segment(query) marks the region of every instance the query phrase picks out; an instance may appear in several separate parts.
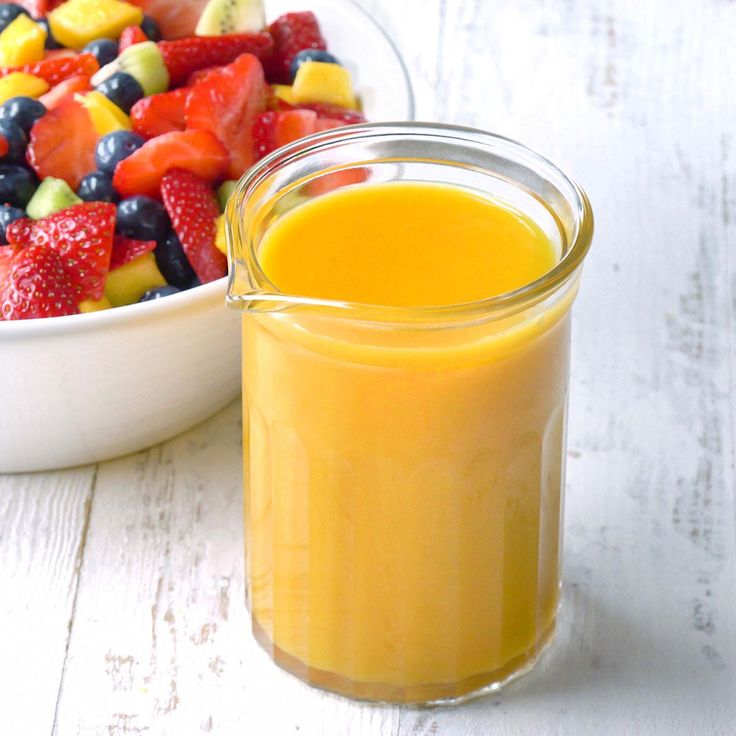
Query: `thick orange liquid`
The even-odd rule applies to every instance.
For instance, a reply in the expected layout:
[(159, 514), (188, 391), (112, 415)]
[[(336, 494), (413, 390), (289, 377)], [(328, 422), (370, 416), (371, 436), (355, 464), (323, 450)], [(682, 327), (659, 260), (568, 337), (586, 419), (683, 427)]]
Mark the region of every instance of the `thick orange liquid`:
[[(571, 293), (548, 307), (501, 320), (423, 331), (420, 316), (410, 329), (379, 327), (311, 312), (244, 315), (244, 364), (247, 558), (249, 597), (256, 635), (280, 663), (308, 681), (348, 695), (401, 702), (454, 698), (504, 680), (532, 661), (553, 628), (559, 590), (560, 518)], [(542, 276), (559, 257), (547, 235), (524, 215), (500, 204), (451, 186), (394, 183), (357, 186), (317, 198), (285, 215), (266, 232), (258, 254), (264, 272), (281, 292), (342, 301), (401, 306), (460, 304), (509, 291)]]

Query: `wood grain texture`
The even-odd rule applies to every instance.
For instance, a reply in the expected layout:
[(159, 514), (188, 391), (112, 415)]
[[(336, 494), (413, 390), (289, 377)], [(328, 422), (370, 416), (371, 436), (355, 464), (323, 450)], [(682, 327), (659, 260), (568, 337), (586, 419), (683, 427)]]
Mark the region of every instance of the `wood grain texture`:
[(0, 733), (47, 734), (51, 732), (68, 644), (69, 630), (73, 618), (77, 585), (88, 524), (94, 480), (94, 468), (86, 468), (54, 473), (0, 477), (0, 618), (3, 634), (0, 650)]
[(454, 709), (423, 710), (357, 704), (310, 689), (274, 668), (249, 637), (243, 590), (239, 406), (232, 406), (217, 418), (159, 448), (90, 469), (0, 480), (0, 614), (9, 636), (0, 663), (1, 732), (50, 735), (67, 736), (79, 734), (385, 734), (389, 736), (564, 734), (724, 735), (733, 733), (736, 714), (736, 517), (734, 440), (736, 436), (736, 92), (736, 58), (732, 46), (736, 3), (719, 0), (628, 2), (624, 0), (430, 0), (363, 0), (397, 42), (409, 67), (417, 95), (418, 117), (479, 126), (520, 139), (570, 169), (589, 192), (597, 215), (597, 232), (576, 310), (573, 345), (564, 599), (556, 644), (534, 673), (497, 695)]

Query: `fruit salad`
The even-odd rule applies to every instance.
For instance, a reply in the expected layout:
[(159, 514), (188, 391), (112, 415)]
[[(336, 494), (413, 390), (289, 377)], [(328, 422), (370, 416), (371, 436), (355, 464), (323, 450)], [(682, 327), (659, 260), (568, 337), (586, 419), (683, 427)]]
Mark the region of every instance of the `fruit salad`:
[(266, 26), (261, 0), (28, 0), (0, 4), (0, 321), (79, 314), (157, 299), (224, 277), (227, 271), (222, 213), (237, 180), (256, 161), (283, 145), (315, 132), (365, 121), (348, 71), (328, 50), (316, 17), (310, 12), (287, 13)]

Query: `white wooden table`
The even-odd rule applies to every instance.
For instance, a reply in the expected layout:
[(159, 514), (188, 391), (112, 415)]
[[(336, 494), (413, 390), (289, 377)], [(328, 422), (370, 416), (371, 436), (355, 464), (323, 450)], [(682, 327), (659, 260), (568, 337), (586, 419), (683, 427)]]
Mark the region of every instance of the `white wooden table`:
[(214, 419), (165, 445), (113, 462), (63, 472), (0, 478), (0, 735), (18, 736), (89, 734), (395, 734), (399, 736), (557, 734), (736, 734), (736, 541), (734, 446), (736, 351), (736, 3), (725, 0), (370, 0), (363, 0), (395, 37), (415, 81), (419, 116), (484, 127), (517, 138), (545, 152), (576, 175), (589, 192), (597, 214), (597, 234), (576, 308), (566, 526), (565, 595), (557, 644), (534, 673), (495, 696), (455, 709), (422, 710), (357, 704), (311, 690), (272, 666), (250, 639), (243, 599), (239, 406), (232, 406)]

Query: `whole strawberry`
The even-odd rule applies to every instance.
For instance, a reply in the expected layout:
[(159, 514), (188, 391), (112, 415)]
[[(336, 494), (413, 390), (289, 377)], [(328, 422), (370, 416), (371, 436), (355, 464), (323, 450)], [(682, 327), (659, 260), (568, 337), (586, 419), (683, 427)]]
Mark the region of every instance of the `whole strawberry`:
[(171, 219), (174, 230), (191, 265), (200, 281), (206, 283), (222, 277), (227, 273), (227, 262), (225, 256), (216, 248), (216, 222), (219, 215), (219, 208), (214, 194), (209, 184), (191, 172), (183, 169), (173, 169), (164, 176), (161, 183), (161, 195), (166, 209)]
[(274, 49), (272, 55), (268, 60), (266, 71), (269, 83), (291, 84), (291, 65), (296, 54), (303, 50), (310, 49), (326, 50), (326, 43), (322, 35), (315, 15), (309, 11), (284, 14), (278, 18), (268, 27), (274, 42)]
[(41, 318), (70, 315), (78, 312), (76, 290), (60, 256), (54, 250), (41, 246), (32, 245), (24, 248), (4, 247), (0, 259), (0, 320), (16, 320)]
[(99, 300), (103, 295), (105, 279), (109, 270), (115, 224), (116, 208), (111, 203), (96, 202), (78, 204), (61, 210), (45, 218), (35, 221), (25, 218), (17, 220), (7, 227), (6, 236), (10, 243), (28, 247), (38, 246), (56, 253), (68, 273), (78, 301), (86, 299)]

